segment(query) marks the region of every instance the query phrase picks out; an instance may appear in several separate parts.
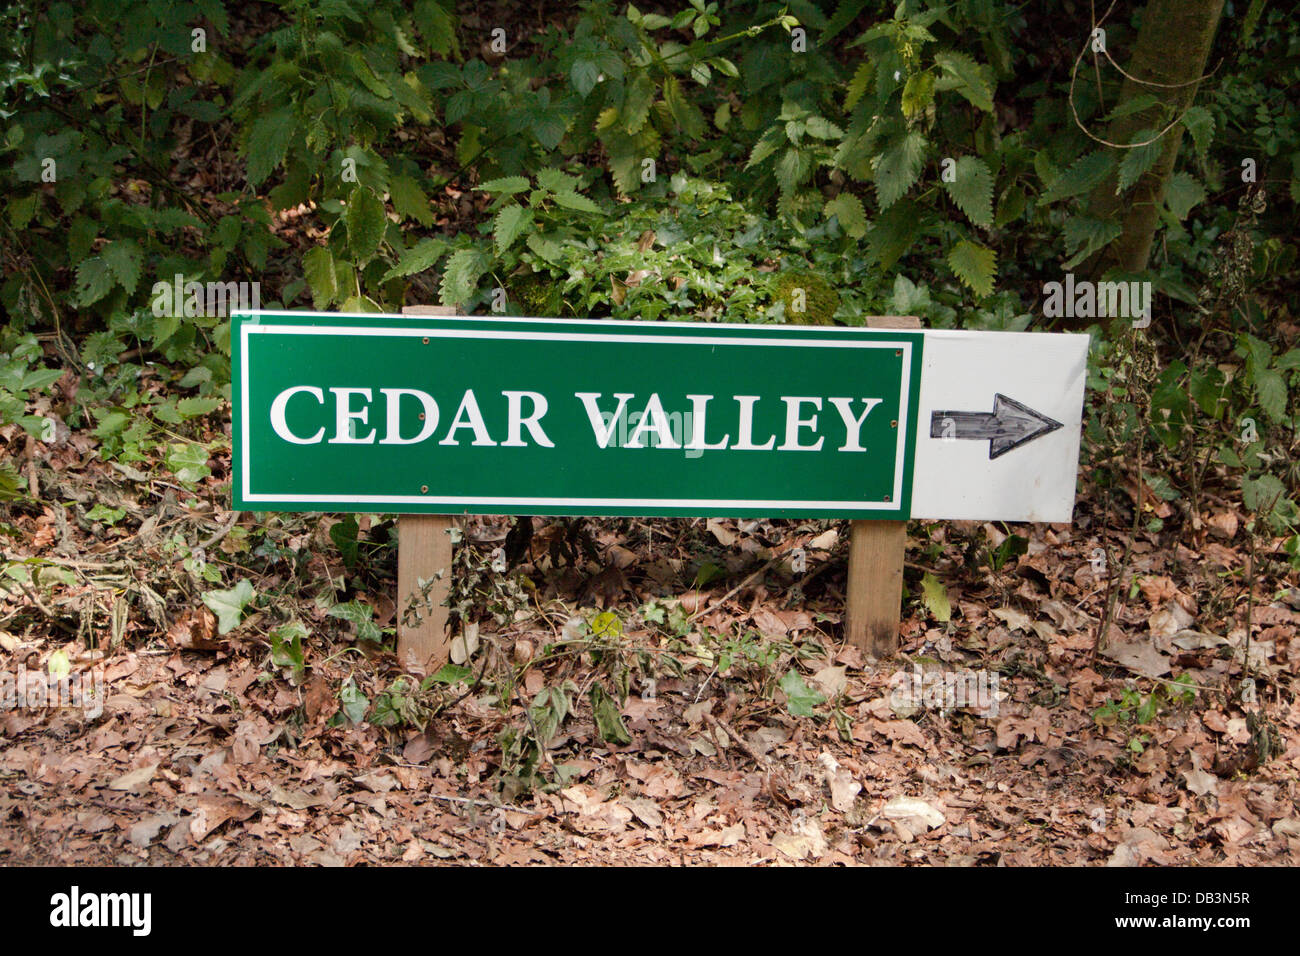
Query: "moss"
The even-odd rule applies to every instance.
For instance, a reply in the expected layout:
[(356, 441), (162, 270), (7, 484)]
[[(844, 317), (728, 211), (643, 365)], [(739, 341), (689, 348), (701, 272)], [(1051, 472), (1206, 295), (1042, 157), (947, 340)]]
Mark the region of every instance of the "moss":
[(820, 276), (804, 271), (783, 271), (774, 277), (770, 289), (773, 302), (784, 302), (785, 320), (794, 324), (833, 325), (833, 316), (839, 304), (839, 295), (833, 286)]
[(524, 316), (541, 318), (560, 317), (568, 313), (561, 295), (561, 281), (546, 274), (533, 272), (515, 276), (510, 279), (508, 294), (511, 302)]

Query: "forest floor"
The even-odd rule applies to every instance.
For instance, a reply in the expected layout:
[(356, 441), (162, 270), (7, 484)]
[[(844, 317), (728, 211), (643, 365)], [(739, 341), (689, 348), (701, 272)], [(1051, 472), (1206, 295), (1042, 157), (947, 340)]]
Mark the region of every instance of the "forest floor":
[[(226, 513), (229, 453), (213, 452), (212, 475), (190, 485), (100, 458), (92, 435), (62, 432), (47, 446), (10, 430), (0, 436), (21, 460), (35, 499), (9, 508), (6, 558), (32, 574), (9, 573), (0, 606), (0, 658), (11, 675), (96, 671), (105, 681), (101, 710), (18, 707), (0, 713), (0, 864), (938, 864), (942, 865), (1300, 863), (1300, 703), (1296, 698), (1300, 593), (1287, 578), (1280, 540), (1250, 536), (1240, 502), (1203, 495), (1198, 529), (1143, 489), (1141, 506), (1177, 530), (1138, 533), (1122, 578), (1105, 648), (1093, 654), (1110, 575), (1132, 527), (1135, 488), (1105, 516), (1085, 473), (1073, 525), (912, 524), (900, 658), (870, 661), (842, 639), (847, 528), (840, 522), (598, 519), (536, 523), (530, 552), (508, 573), (497, 573), (509, 518), (468, 518), (458, 564), (466, 627), (447, 683), (403, 684), (393, 652), (395, 551), (392, 520)], [(931, 690), (945, 672), (982, 679), (980, 700), (904, 693), (921, 672)], [(220, 412), (210, 418), (215, 449), (222, 444)]]

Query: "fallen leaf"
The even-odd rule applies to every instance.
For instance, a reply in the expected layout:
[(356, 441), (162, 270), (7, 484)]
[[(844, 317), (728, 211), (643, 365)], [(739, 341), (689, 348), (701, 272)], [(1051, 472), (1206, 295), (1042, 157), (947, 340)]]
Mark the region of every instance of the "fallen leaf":
[(160, 763), (154, 762), (128, 772), (112, 780), (108, 785), (108, 789), (118, 791), (126, 791), (135, 792), (144, 787), (153, 777)]

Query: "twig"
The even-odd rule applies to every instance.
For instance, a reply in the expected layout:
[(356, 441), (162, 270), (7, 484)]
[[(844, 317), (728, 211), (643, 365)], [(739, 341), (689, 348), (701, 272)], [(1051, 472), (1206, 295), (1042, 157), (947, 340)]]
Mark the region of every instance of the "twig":
[(698, 610), (687, 619), (686, 624), (691, 622), (703, 615), (717, 609), (746, 587), (756, 578), (765, 573), (781, 561), (783, 555), (776, 555), (761, 567), (748, 576), (717, 601), (705, 608)]
[(205, 551), (215, 545), (227, 536), (233, 528), (237, 522), (240, 514), (238, 511), (232, 511), (229, 518), (224, 522), (225, 523), (198, 545), (198, 548)]

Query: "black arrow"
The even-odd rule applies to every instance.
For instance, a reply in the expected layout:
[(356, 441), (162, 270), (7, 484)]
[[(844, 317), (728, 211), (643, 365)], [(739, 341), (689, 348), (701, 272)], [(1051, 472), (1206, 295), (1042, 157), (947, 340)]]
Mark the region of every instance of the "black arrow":
[(1041, 436), (1061, 428), (1062, 424), (1013, 399), (999, 393), (995, 397), (992, 413), (936, 410), (932, 412), (930, 436), (934, 438), (951, 438), (980, 441), (989, 440), (989, 458), (994, 459)]

